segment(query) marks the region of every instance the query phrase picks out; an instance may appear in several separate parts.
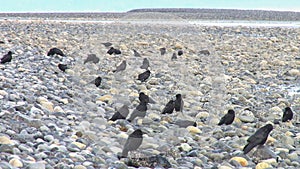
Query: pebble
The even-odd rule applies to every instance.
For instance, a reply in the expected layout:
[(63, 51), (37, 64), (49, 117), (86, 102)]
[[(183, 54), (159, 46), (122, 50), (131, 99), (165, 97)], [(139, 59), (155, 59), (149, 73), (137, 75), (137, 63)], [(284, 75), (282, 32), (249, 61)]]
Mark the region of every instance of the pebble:
[(300, 70), (298, 69), (292, 69), (288, 71), (289, 75), (292, 76), (300, 76)]
[(13, 144), (13, 142), (9, 137), (5, 136), (0, 136), (0, 144)]
[(200, 112), (196, 115), (196, 118), (206, 118), (210, 116), (211, 115), (207, 112), (202, 111)]
[(14, 167), (19, 168), (23, 167), (23, 163), (18, 159), (16, 158), (14, 158), (10, 160), (9, 163), (11, 165)]
[(113, 96), (109, 95), (105, 95), (100, 97), (96, 100), (103, 102), (111, 102), (113, 98)]
[(287, 155), (288, 157), (291, 161), (295, 161), (299, 160), (299, 155), (297, 153), (293, 152)]
[(199, 134), (203, 132), (198, 128), (193, 126), (188, 126), (187, 129), (191, 134)]
[(80, 149), (85, 149), (86, 147), (86, 145), (82, 143), (78, 142), (73, 142), (70, 144), (72, 144), (76, 146)]
[(218, 169), (234, 169), (232, 167), (226, 166), (222, 166), (218, 167)]
[(245, 158), (241, 157), (233, 157), (229, 160), (234, 160), (241, 164), (241, 166), (245, 167), (248, 166), (248, 162)]
[(189, 144), (185, 143), (182, 143), (180, 146), (180, 147), (183, 151), (188, 152), (191, 150), (192, 150), (192, 148)]
[(49, 112), (53, 112), (54, 111), (53, 107), (53, 103), (52, 103), (48, 101), (41, 101), (40, 103), (42, 107), (49, 111)]
[(82, 165), (76, 165), (76, 167), (75, 165), (73, 169), (86, 169), (88, 168)]
[(0, 95), (3, 96), (7, 96), (8, 94), (6, 91), (2, 90), (0, 90)]
[(29, 163), (27, 167), (29, 169), (45, 169), (46, 167), (45, 163), (41, 162), (35, 162), (33, 163)]
[(247, 116), (241, 115), (238, 117), (240, 121), (241, 120), (243, 122), (247, 123), (251, 123), (255, 121), (255, 118), (251, 116)]
[(265, 162), (262, 162), (258, 163), (255, 167), (255, 169), (266, 169), (272, 166), (269, 166), (271, 165)]

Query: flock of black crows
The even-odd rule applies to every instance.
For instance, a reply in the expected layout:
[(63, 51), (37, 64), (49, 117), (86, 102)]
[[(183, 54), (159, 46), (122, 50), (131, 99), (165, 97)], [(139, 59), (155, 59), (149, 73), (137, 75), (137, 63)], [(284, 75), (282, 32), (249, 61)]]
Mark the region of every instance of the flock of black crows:
[[(125, 119), (130, 122), (131, 122), (138, 117), (142, 118), (146, 116), (147, 104), (151, 103), (155, 103), (155, 101), (143, 92), (139, 92), (139, 105), (134, 109), (129, 118), (127, 118), (129, 111), (128, 107), (129, 106), (125, 105), (118, 110), (109, 120), (115, 121), (119, 119)], [(258, 129), (253, 135), (252, 135), (247, 139), (248, 144), (243, 149), (245, 155), (255, 147), (259, 145), (263, 145), (266, 141), (270, 132), (274, 129), (272, 124), (268, 124)], [(121, 157), (127, 157), (129, 151), (133, 151), (137, 149), (142, 143), (144, 133), (141, 129), (137, 129), (130, 134), (124, 146)], [(178, 112), (182, 112), (183, 107), (184, 103), (181, 94), (176, 94), (176, 100), (171, 99), (166, 105), (162, 111), (162, 114), (172, 114), (174, 110)], [(149, 69), (149, 60), (145, 57), (142, 64), (140, 67), (142, 69), (146, 69), (146, 71), (138, 75), (137, 80), (144, 82), (150, 77), (151, 73)], [(231, 109), (219, 120), (218, 125), (228, 125), (232, 124), (235, 118), (235, 111)], [(293, 113), (290, 107), (286, 107), (283, 111), (282, 122), (286, 122), (292, 120), (293, 116)], [(106, 52), (110, 55), (114, 54), (117, 55), (121, 54), (120, 50), (109, 46), (112, 46), (112, 43), (108, 42), (106, 43), (102, 43), (106, 48), (110, 47), (110, 49)], [(10, 51), (2, 57), (0, 61), (1, 65), (12, 61), (13, 52)], [(183, 120), (174, 123), (181, 127), (196, 126), (196, 122)], [(94, 54), (89, 54), (84, 63), (85, 64), (89, 62), (95, 63), (99, 63), (99, 58)], [(61, 50), (57, 48), (51, 48), (47, 54), (49, 56), (56, 55), (65, 56)], [(125, 59), (121, 64), (117, 66), (113, 72), (120, 72), (125, 70), (127, 65)], [(102, 78), (99, 75), (93, 82), (97, 88), (101, 85)], [(64, 72), (69, 69), (68, 65), (60, 63), (58, 66), (59, 69)], [(173, 53), (171, 59), (177, 59), (177, 55), (179, 56), (183, 55), (183, 51), (179, 50), (177, 53)], [(160, 48), (160, 54), (163, 55), (166, 53), (166, 48)], [(133, 50), (135, 57), (141, 57), (141, 55), (135, 50)]]

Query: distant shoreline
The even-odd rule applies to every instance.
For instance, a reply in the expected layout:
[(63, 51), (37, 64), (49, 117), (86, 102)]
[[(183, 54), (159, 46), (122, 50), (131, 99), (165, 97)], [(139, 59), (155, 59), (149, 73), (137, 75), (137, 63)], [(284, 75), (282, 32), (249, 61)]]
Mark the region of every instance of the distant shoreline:
[(148, 13), (164, 14), (168, 14), (178, 18), (184, 19), (199, 20), (254, 20), (277, 21), (300, 21), (300, 12), (282, 11), (253, 10), (226, 9), (207, 9), (185, 8), (161, 8), (157, 9), (147, 8), (145, 9), (134, 9), (127, 12), (71, 12), (61, 13), (63, 12), (43, 13), (31, 12), (25, 13), (0, 13), (1, 18), (19, 17), (32, 18), (48, 18), (52, 19), (63, 18), (75, 18), (97, 20), (121, 19), (129, 15), (138, 14), (143, 14), (143, 17), (147, 17)]

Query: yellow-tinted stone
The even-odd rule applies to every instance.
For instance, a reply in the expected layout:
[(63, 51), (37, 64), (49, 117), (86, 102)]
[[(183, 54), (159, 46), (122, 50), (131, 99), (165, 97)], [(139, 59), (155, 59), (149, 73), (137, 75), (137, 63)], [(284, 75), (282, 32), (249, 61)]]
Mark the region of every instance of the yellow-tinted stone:
[(43, 107), (49, 111), (52, 112), (54, 111), (53, 107), (53, 103), (52, 103), (48, 101), (41, 101), (40, 103), (42, 107)]
[(269, 166), (271, 165), (265, 162), (260, 162), (262, 163), (258, 163), (255, 168), (256, 169), (263, 169), (271, 167)]
[(292, 69), (287, 72), (292, 76), (300, 76), (300, 70), (296, 69)]
[(264, 160), (261, 162), (267, 163), (272, 165), (276, 165), (277, 164), (277, 160), (275, 158), (271, 158), (271, 159)]
[(111, 101), (112, 100), (112, 96), (110, 95), (104, 95), (99, 98), (98, 99), (98, 100), (103, 102), (107, 101)]
[(270, 136), (268, 136), (266, 143), (270, 144), (268, 143), (273, 143), (277, 140), (276, 139)]
[(12, 144), (14, 143), (10, 140), (11, 139), (5, 136), (0, 136), (0, 144)]
[(121, 50), (128, 50), (128, 47), (124, 44), (122, 44), (119, 46)]
[(82, 149), (86, 148), (86, 145), (82, 143), (78, 142), (73, 142), (72, 144), (76, 145), (78, 148)]
[(14, 158), (10, 160), (9, 163), (11, 165), (14, 167), (19, 168), (23, 167), (23, 163), (18, 159), (16, 158)]
[(291, 137), (289, 136), (294, 136), (294, 134), (292, 132), (288, 131), (285, 133), (285, 135)]
[(150, 44), (147, 42), (137, 42), (138, 45), (146, 46)]
[(72, 169), (87, 169), (85, 166), (81, 165), (77, 165)]
[(245, 158), (241, 157), (234, 157), (229, 160), (234, 160), (238, 162), (239, 163), (244, 167), (248, 165), (248, 162)]
[(190, 133), (194, 134), (198, 134), (203, 132), (198, 128), (193, 126), (192, 126), (188, 126), (187, 129)]
[(183, 47), (183, 45), (179, 43), (176, 43), (175, 46), (176, 49), (182, 49)]

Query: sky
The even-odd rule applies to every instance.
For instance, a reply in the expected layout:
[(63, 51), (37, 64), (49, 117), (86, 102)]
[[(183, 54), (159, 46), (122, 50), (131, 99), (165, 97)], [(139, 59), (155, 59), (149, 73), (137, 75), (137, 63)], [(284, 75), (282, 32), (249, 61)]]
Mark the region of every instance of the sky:
[(300, 0), (0, 0), (0, 12), (124, 12), (128, 11), (132, 9), (143, 8), (213, 8), (236, 9), (260, 9), (269, 10), (292, 11), (300, 11)]

